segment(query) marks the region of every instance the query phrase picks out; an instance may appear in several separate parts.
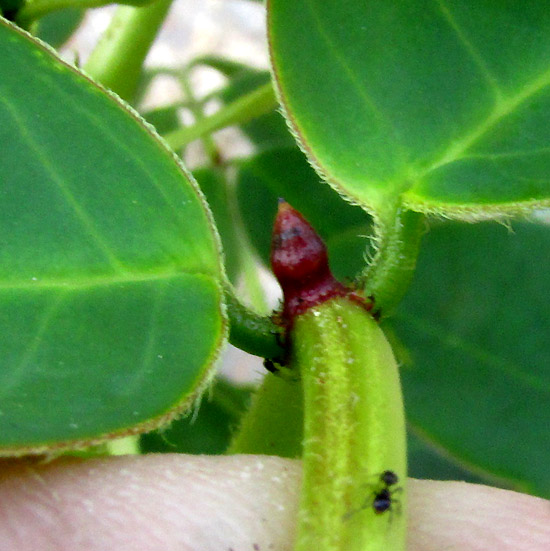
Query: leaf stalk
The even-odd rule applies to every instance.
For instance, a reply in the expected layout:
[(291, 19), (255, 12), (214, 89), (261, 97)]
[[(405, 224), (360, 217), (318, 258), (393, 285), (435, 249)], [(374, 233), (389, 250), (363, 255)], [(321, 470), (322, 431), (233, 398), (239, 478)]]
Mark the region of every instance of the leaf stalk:
[(399, 204), (398, 206), (393, 205), (373, 211), (373, 216), (375, 221), (373, 243), (375, 252), (359, 279), (359, 286), (366, 296), (373, 297), (375, 304), (375, 311), (384, 316), (391, 314), (405, 295), (413, 276), (420, 247), (421, 238), (425, 231), (425, 215), (408, 210)]

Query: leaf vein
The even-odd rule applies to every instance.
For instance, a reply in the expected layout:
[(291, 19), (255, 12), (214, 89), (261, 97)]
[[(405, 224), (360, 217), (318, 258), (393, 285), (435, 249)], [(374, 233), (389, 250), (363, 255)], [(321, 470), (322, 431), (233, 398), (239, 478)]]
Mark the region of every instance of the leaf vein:
[(102, 237), (95, 224), (91, 218), (80, 205), (73, 194), (67, 187), (61, 176), (48, 158), (43, 149), (29, 132), (27, 126), (22, 118), (17, 112), (15, 106), (4, 98), (0, 96), (0, 101), (6, 108), (8, 112), (12, 117), (19, 128), (22, 139), (36, 156), (49, 176), (52, 183), (56, 185), (62, 196), (73, 212), (86, 232), (92, 239), (108, 260), (112, 268), (116, 271), (123, 272), (125, 268)]
[(507, 158), (514, 159), (522, 157), (529, 157), (550, 154), (550, 146), (546, 147), (541, 147), (530, 150), (518, 151), (509, 151), (497, 153), (473, 153), (462, 156), (461, 160), (474, 159), (486, 159), (490, 160), (509, 159)]
[(494, 92), (497, 102), (504, 96), (497, 79), (489, 69), (483, 57), (475, 46), (471, 42), (468, 38), (465, 31), (460, 26), (449, 8), (443, 0), (435, 0), (436, 3), (443, 18), (455, 34), (459, 42), (474, 63), (478, 68), (488, 84)]
[[(306, 0), (307, 6), (316, 25), (318, 31), (324, 42), (351, 84), (368, 109), (372, 112), (377, 120), (385, 126), (390, 131), (393, 144), (394, 147), (399, 149), (403, 158), (407, 158), (407, 148), (397, 140), (398, 133), (394, 124), (390, 118), (382, 112), (360, 81), (356, 77), (356, 76), (344, 57), (339, 53), (331, 37), (327, 32), (316, 11), (314, 8), (312, 0)], [(320, 6), (320, 4), (315, 5)]]
[[(130, 161), (142, 171), (146, 175), (148, 180), (152, 185), (160, 194), (171, 211), (180, 222), (185, 221), (185, 216), (181, 209), (176, 207), (168, 194), (165, 186), (161, 185), (156, 174), (143, 159), (114, 133), (104, 119), (88, 109), (86, 109), (61, 87), (57, 86), (55, 91), (64, 97), (64, 100), (67, 102), (96, 128), (99, 129), (110, 142), (126, 154), (126, 161)], [(152, 134), (139, 117), (131, 113), (136, 121), (140, 124), (142, 130), (146, 131), (152, 138)], [(172, 151), (162, 144), (157, 137), (158, 147), (166, 154), (173, 155)], [(54, 85), (51, 81), (41, 77), (45, 85)], [(94, 82), (93, 86), (98, 86)]]
[(468, 150), (472, 147), (501, 121), (509, 115), (516, 109), (539, 92), (550, 85), (550, 68), (515, 95), (500, 101), (493, 110), (473, 131), (466, 135), (461, 139), (451, 144), (441, 157), (435, 161), (427, 168), (414, 176), (415, 180), (419, 180), (431, 172), (442, 166), (462, 159)]
[(23, 291), (39, 291), (59, 289), (70, 291), (82, 290), (89, 288), (120, 285), (138, 283), (146, 283), (173, 279), (184, 276), (200, 276), (215, 280), (215, 276), (199, 271), (181, 271), (175, 266), (163, 271), (137, 273), (127, 272), (119, 274), (90, 277), (84, 277), (77, 279), (43, 279), (19, 281), (0, 281), (0, 292)]
[(53, 296), (53, 300), (44, 309), (40, 319), (37, 324), (37, 329), (34, 336), (27, 346), (18, 364), (11, 369), (3, 379), (0, 388), (1, 394), (5, 396), (13, 389), (22, 378), (26, 370), (38, 351), (46, 333), (61, 305), (65, 296), (63, 291)]
[(399, 316), (403, 321), (412, 325), (418, 330), (428, 336), (436, 339), (444, 346), (453, 350), (457, 350), (470, 358), (483, 364), (488, 368), (498, 371), (512, 379), (525, 385), (530, 388), (534, 388), (545, 393), (550, 394), (549, 386), (540, 378), (523, 372), (513, 363), (495, 354), (481, 348), (466, 341), (457, 335), (444, 330), (428, 320), (401, 313)]

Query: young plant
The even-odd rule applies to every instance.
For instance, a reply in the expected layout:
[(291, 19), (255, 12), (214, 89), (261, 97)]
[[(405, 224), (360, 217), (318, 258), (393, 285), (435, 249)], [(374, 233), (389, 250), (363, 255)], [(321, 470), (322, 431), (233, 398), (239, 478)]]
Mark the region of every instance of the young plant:
[[(79, 13), (67, 25), (60, 9), (95, 7), (98, 1), (0, 0), (0, 239), (0, 316), (2, 360), (0, 366), (0, 453), (5, 456), (73, 452), (141, 433), (140, 451), (166, 450), (166, 438), (180, 451), (262, 453), (303, 458), (304, 480), (296, 549), (403, 549), (407, 498), (404, 428), (397, 364), (401, 366), (409, 432), (409, 473), (418, 476), (479, 479), (550, 497), (548, 410), (549, 373), (547, 263), (550, 232), (543, 222), (550, 199), (550, 66), (550, 22), (544, 2), (413, 2), (268, 0), (267, 21), (271, 74), (214, 56), (201, 56), (180, 69), (161, 70), (178, 80), (185, 100), (154, 112), (140, 112), (141, 99), (154, 76), (141, 65), (171, 5), (161, 0), (139, 7), (121, 6), (82, 70), (65, 62), (38, 35), (57, 45), (78, 25)], [(244, 350), (267, 359), (268, 374), (243, 417), (246, 392), (213, 379), (226, 339)], [(328, 254), (304, 219), (283, 202), (277, 217), (273, 265), (286, 297), (281, 311), (267, 312), (258, 281), (258, 263), (268, 264), (278, 197), (284, 197), (307, 219), (327, 244)], [(229, 160), (216, 141), (215, 131), (231, 125), (240, 127), (255, 149), (247, 159)], [(197, 96), (190, 76), (204, 66), (220, 72), (226, 84), (206, 97)], [(207, 161), (191, 175), (178, 155), (195, 140), (201, 140)], [(288, 246), (305, 233), (306, 260), (288, 273)], [(198, 402), (209, 387), (214, 401), (204, 400), (196, 427), (178, 418)], [(222, 107), (205, 116), (205, 106), (214, 98)], [(181, 126), (181, 110), (193, 116), (194, 124)], [(309, 246), (320, 255), (312, 265)], [(282, 231), (283, 219), (295, 225)]]

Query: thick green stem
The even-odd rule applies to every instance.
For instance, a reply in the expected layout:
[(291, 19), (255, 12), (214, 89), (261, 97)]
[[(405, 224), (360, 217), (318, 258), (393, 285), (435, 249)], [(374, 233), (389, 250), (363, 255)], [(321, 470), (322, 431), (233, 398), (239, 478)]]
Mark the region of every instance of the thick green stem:
[(118, 8), (107, 30), (100, 40), (84, 66), (84, 70), (93, 78), (116, 93), (125, 100), (131, 102), (135, 95), (144, 60), (171, 6), (172, 0), (158, 0), (152, 4), (141, 8), (122, 6)]
[[(296, 317), (291, 335), (293, 346), (291, 368), (300, 370), (304, 392), (303, 482), (295, 551), (404, 551), (406, 520), (406, 444), (403, 405), (397, 366), (390, 347), (383, 333), (371, 316), (359, 305), (345, 298), (335, 298), (315, 307)], [(397, 476), (390, 485), (381, 478), (386, 471)], [(375, 497), (385, 490), (387, 503), (375, 503)]]
[(393, 207), (387, 207), (377, 212), (375, 218), (375, 232), (374, 243), (376, 252), (369, 265), (361, 277), (363, 290), (365, 295), (374, 297), (376, 308), (384, 315), (391, 314), (405, 294), (413, 276), (420, 245), (421, 238), (425, 228), (425, 215), (404, 209), (401, 205)]
[(193, 141), (222, 128), (237, 124), (242, 124), (271, 111), (278, 105), (271, 83), (268, 83), (251, 92), (222, 108), (212, 115), (198, 121), (194, 125), (176, 130), (163, 136), (172, 149), (177, 150), (184, 147)]
[(302, 412), (302, 388), (299, 379), (285, 378), (268, 373), (253, 399), (252, 405), (243, 418), (240, 428), (229, 448), (228, 453), (262, 454), (293, 458), (301, 455), (303, 413)]

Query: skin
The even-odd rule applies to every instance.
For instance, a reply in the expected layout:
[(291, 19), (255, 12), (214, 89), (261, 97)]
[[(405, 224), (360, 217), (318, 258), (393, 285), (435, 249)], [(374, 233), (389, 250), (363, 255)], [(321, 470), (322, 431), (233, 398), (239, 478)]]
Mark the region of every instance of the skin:
[[(125, 456), (86, 460), (64, 459), (43, 463), (20, 460), (4, 460), (0, 469), (0, 551), (51, 551), (103, 551), (107, 549), (132, 551), (291, 551), (300, 479), (300, 461), (264, 456), (194, 456), (165, 454), (167, 455)], [(550, 502), (514, 492), (465, 483), (410, 480), (409, 551), (548, 551), (550, 547)]]

